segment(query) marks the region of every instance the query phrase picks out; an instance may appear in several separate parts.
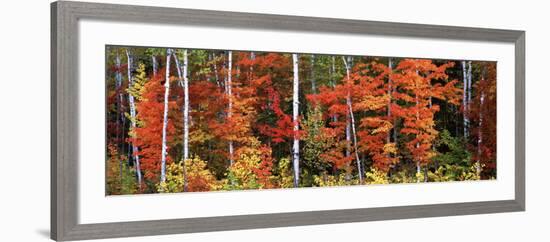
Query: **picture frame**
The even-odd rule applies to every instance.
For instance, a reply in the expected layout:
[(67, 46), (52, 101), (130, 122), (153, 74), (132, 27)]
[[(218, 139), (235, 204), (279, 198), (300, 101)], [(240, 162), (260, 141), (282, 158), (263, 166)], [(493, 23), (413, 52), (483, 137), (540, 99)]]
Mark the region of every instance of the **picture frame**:
[[(446, 216), (493, 213), (525, 211), (525, 31), (415, 24), (305, 17), (171, 8), (62, 1), (51, 3), (51, 238), (59, 241), (203, 232), (229, 230), (311, 225)], [(514, 171), (515, 199), (507, 200), (385, 207), (264, 214), (205, 217), (174, 219), (85, 224), (79, 223), (78, 190), (79, 175), (78, 171), (79, 135), (78, 119), (79, 113), (78, 50), (79, 27), (78, 22), (83, 19), (178, 25), (205, 26), (251, 29), (266, 29), (302, 32), (318, 32), (340, 34), (371, 35), (475, 41), (512, 43), (515, 47), (515, 108), (515, 144)]]

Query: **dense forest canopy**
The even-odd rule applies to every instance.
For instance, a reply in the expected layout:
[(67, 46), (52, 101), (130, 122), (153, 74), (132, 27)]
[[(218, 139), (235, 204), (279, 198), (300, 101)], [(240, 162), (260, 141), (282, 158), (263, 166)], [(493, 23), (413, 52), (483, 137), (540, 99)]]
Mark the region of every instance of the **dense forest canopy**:
[(106, 46), (107, 129), (106, 142), (106, 195), (126, 194), (305, 187), (475, 180), (496, 178), (496, 62), (359, 56), (342, 56), (261, 52)]

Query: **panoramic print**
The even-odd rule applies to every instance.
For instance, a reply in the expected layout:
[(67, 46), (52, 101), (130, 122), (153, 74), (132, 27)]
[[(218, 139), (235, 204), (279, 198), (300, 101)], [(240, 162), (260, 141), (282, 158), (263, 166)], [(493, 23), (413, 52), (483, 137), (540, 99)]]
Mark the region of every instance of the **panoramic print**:
[(487, 180), (496, 179), (496, 73), (497, 63), (488, 61), (434, 59), (294, 53), (115, 46), (108, 45), (105, 50), (106, 116), (106, 161), (105, 180), (105, 195), (221, 191), (363, 185)]

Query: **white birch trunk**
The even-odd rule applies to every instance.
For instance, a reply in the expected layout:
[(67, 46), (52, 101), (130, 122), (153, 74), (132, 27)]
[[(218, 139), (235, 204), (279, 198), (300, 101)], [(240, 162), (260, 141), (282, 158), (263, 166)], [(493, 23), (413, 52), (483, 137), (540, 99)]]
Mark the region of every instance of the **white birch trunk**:
[(152, 58), (153, 71), (153, 75), (156, 76), (158, 72), (158, 66), (156, 57), (154, 54), (150, 57)]
[(179, 59), (174, 51), (173, 55), (175, 62), (180, 85), (183, 89), (184, 95), (184, 100), (182, 109), (183, 111), (183, 126), (184, 130), (183, 135), (183, 159), (184, 161), (189, 158), (189, 149), (188, 145), (189, 141), (189, 95), (188, 84), (189, 82), (187, 72), (188, 67), (188, 63), (187, 50), (183, 50), (183, 66), (184, 67), (180, 66)]
[[(250, 52), (250, 60), (255, 60), (256, 57), (254, 52)], [(250, 71), (250, 75), (248, 76), (251, 76), (254, 68), (253, 69), (253, 65), (251, 65), (249, 69)]]
[[(364, 183), (363, 182), (363, 173), (360, 159), (358, 153), (357, 139), (355, 123), (354, 115), (352, 106), (351, 93), (349, 89), (348, 88), (347, 98), (346, 96), (346, 101), (348, 108), (349, 116), (351, 124), (351, 129), (353, 137), (353, 143), (356, 162), (358, 170), (358, 175), (360, 184)], [(350, 56), (347, 61), (344, 57), (342, 57), (345, 65), (348, 84), (349, 83), (351, 82), (350, 76), (351, 62), (352, 61)], [(348, 133), (347, 136), (349, 136)]]
[(336, 74), (335, 63), (335, 56), (332, 56), (331, 67), (331, 82), (332, 88), (335, 88), (336, 84), (336, 79), (335, 81), (334, 75)]
[(479, 107), (480, 112), (478, 132), (477, 149), (478, 157), (477, 161), (475, 165), (476, 169), (476, 173), (479, 177), (481, 173), (481, 163), (480, 159), (482, 151), (481, 152), (481, 147), (483, 140), (482, 132), (483, 122), (483, 107), (484, 103), (485, 93), (481, 92), (480, 103), (480, 109)]
[[(119, 90), (120, 107), (119, 112), (121, 123), (121, 140), (120, 138), (121, 146), (121, 154), (127, 154), (128, 160), (132, 158), (130, 153), (129, 150), (131, 150), (131, 144), (127, 144), (126, 141), (126, 134), (125, 130), (126, 126), (126, 119), (127, 119), (125, 115), (126, 109), (124, 105), (123, 106), (124, 100), (124, 94), (123, 90)], [(121, 65), (119, 65), (118, 69), (118, 77), (116, 77), (120, 79), (120, 85), (118, 86), (122, 87), (123, 84), (122, 80), (122, 76)]]
[(293, 60), (293, 122), (294, 126), (293, 128), (294, 134), (292, 150), (292, 155), (294, 175), (294, 187), (299, 187), (299, 140), (297, 135), (299, 128), (298, 122), (299, 110), (299, 75), (298, 54), (292, 54)]
[[(116, 125), (116, 133), (117, 141), (120, 144), (116, 147), (118, 147), (120, 151), (122, 146), (124, 148), (124, 144), (121, 146), (120, 143), (123, 143), (123, 139), (121, 139), (121, 133), (120, 126), (121, 128), (120, 122), (124, 119), (124, 115), (121, 111), (121, 107), (122, 99), (123, 94), (121, 90), (122, 82), (121, 64), (121, 60), (117, 50), (117, 53), (115, 61), (116, 68), (115, 77), (116, 92), (118, 93), (117, 98), (116, 108), (117, 112)], [(119, 159), (119, 168), (120, 172), (119, 176), (120, 178), (120, 182), (122, 182), (122, 174), (123, 164), (122, 159)]]
[(166, 60), (166, 69), (165, 82), (164, 87), (165, 85), (164, 102), (163, 122), (162, 131), (162, 142), (161, 165), (161, 177), (160, 182), (165, 182), (166, 178), (166, 165), (167, 149), (166, 138), (167, 134), (168, 114), (168, 106), (170, 86), (170, 62), (172, 51), (171, 49), (167, 49)]
[(121, 62), (121, 60), (119, 55), (117, 52), (116, 61), (116, 66), (117, 70), (115, 74), (116, 85), (116, 89), (118, 93), (117, 100), (117, 115), (121, 115), (117, 118), (117, 138), (119, 138), (120, 133), (120, 129), (119, 125), (120, 121), (124, 119), (124, 115), (121, 111), (121, 107), (123, 96), (123, 92), (121, 91), (122, 83)]
[[(390, 73), (389, 71), (388, 78), (388, 98), (389, 96), (387, 111), (387, 117), (388, 121), (393, 120), (392, 121), (392, 129), (389, 130), (387, 136), (386, 141), (387, 145), (391, 143), (391, 137), (393, 131), (394, 136), (394, 140), (395, 144), (397, 144), (396, 133), (397, 132), (395, 119), (392, 120), (392, 106), (393, 102), (393, 82), (391, 78), (391, 75), (393, 71), (393, 63), (392, 58), (388, 58), (388, 66)], [(391, 157), (391, 155), (387, 153), (387, 157)], [(389, 168), (393, 168), (393, 164), (389, 166), (391, 167)], [(390, 175), (391, 177), (391, 172)]]
[[(346, 149), (345, 153), (346, 157), (349, 157), (351, 154), (351, 133), (350, 118), (349, 109), (348, 112), (346, 115), (346, 125), (345, 129), (346, 139)], [(344, 62), (344, 64), (347, 72), (347, 63), (345, 57), (342, 57), (342, 59)], [(347, 103), (348, 99), (346, 96), (346, 101)]]
[[(228, 63), (227, 84), (227, 93), (229, 101), (228, 102), (228, 113), (227, 115), (228, 119), (231, 119), (232, 115), (233, 98), (232, 93), (232, 51), (228, 51)], [(229, 147), (230, 165), (233, 165), (234, 161), (234, 152), (233, 141), (231, 138), (229, 141)]]
[[(427, 182), (428, 180), (428, 171), (427, 167), (425, 167), (424, 172), (424, 182)], [(429, 108), (432, 109), (433, 105), (432, 99), (433, 99), (431, 94), (430, 92), (429, 101)], [(438, 161), (434, 159), (435, 167), (436, 171), (438, 168)], [(436, 150), (435, 145), (431, 144), (432, 149), (434, 152), (435, 154)], [(430, 82), (430, 89), (431, 87), (431, 80)], [(431, 93), (431, 88), (430, 91)]]
[[(331, 76), (330, 74), (331, 81), (331, 85), (334, 90), (336, 86), (336, 81), (334, 75), (336, 74), (335, 63), (335, 56), (332, 56), (331, 67)], [(332, 118), (334, 123), (335, 122), (337, 121), (337, 116), (335, 115), (334, 114)]]
[[(416, 120), (418, 123), (420, 119), (419, 110), (419, 103), (418, 94), (415, 94), (416, 114)], [(417, 173), (416, 175), (420, 174), (421, 170), (420, 162), (418, 159), (416, 162), (416, 167)], [(419, 142), (416, 143), (416, 147), (418, 150), (419, 146)], [(420, 181), (420, 180), (417, 176), (417, 183), (421, 182)], [(417, 75), (419, 75), (418, 69), (416, 72)], [(416, 82), (415, 85), (417, 85)], [(417, 135), (418, 137), (418, 134)]]
[[(134, 158), (136, 173), (138, 180), (138, 186), (141, 191), (142, 176), (141, 174), (140, 163), (140, 158), (138, 154), (138, 149), (132, 142), (132, 153)], [(129, 93), (128, 96), (129, 101), (130, 105), (131, 127), (133, 131), (136, 127), (136, 112), (134, 96)], [(128, 85), (129, 89), (133, 84), (133, 81), (131, 73), (132, 59), (128, 50), (126, 50), (126, 53), (128, 62), (127, 71), (128, 81)]]
[[(346, 125), (345, 129), (346, 139), (346, 152), (345, 150), (346, 157), (349, 157), (351, 154), (351, 133), (350, 118), (351, 120), (349, 113), (346, 115)], [(348, 99), (346, 97), (346, 105), (347, 103)], [(347, 111), (349, 112), (349, 110)]]
[(184, 158), (182, 162), (183, 167), (184, 185), (184, 192), (187, 192), (188, 183), (187, 179), (186, 166), (186, 160), (189, 159), (189, 109), (190, 105), (189, 96), (188, 61), (188, 55), (187, 50), (184, 50), (183, 76), (184, 80), (183, 86), (184, 90)]
[[(393, 141), (396, 145), (398, 142), (398, 133), (397, 122), (397, 118), (394, 117), (393, 122), (394, 127), (393, 128)], [(391, 58), (389, 65), (391, 73), (393, 73), (393, 62)], [(392, 88), (392, 93), (396, 93), (397, 91), (396, 85), (393, 85)]]
[(216, 58), (215, 54), (212, 54), (212, 65), (214, 73), (214, 75), (217, 86), (221, 88), (222, 86), (222, 84), (221, 84), (218, 72), (216, 61), (217, 61)]
[(468, 87), (467, 72), (466, 61), (462, 61), (463, 82), (463, 130), (464, 138), (468, 138), (468, 102), (467, 97)]
[[(388, 67), (390, 71), (390, 74), (388, 74), (388, 96), (389, 98), (387, 106), (387, 117), (389, 121), (391, 118), (392, 112), (391, 108), (392, 102), (393, 86), (392, 85), (391, 74), (393, 66), (392, 60), (390, 57), (388, 60)], [(391, 139), (391, 130), (390, 130), (387, 135), (387, 138), (386, 143), (390, 143)], [(395, 124), (396, 123), (392, 124), (395, 125)], [(393, 130), (395, 128), (394, 126)]]
[(179, 81), (180, 85), (183, 89), (184, 93), (184, 100), (182, 109), (183, 111), (183, 146), (182, 168), (184, 184), (183, 189), (185, 193), (187, 190), (186, 160), (189, 158), (189, 98), (188, 83), (189, 83), (187, 71), (188, 67), (188, 63), (187, 50), (184, 50), (183, 55), (183, 75), (182, 70), (176, 52), (172, 53), (176, 64)]
[(183, 78), (184, 100), (184, 135), (184, 163), (189, 157), (189, 109), (190, 105), (189, 96), (189, 90), (188, 67), (188, 53), (185, 49), (183, 55), (184, 53), (183, 74)]
[(469, 111), (472, 97), (472, 62), (470, 61), (468, 61), (468, 65), (467, 76), (468, 89), (467, 94), (468, 92), (467, 99), (467, 103), (468, 109)]
[(315, 71), (315, 56), (313, 53), (311, 56), (311, 83), (312, 93), (315, 94), (316, 92), (316, 88)]
[[(416, 175), (420, 174), (421, 171), (420, 162), (417, 161), (416, 164)], [(420, 183), (420, 180), (417, 176), (417, 183)], [(418, 149), (419, 145), (417, 142), (417, 147)]]
[(178, 77), (178, 83), (182, 88), (183, 86), (183, 76), (179, 60), (177, 56), (176, 52), (175, 50), (172, 54), (172, 56), (174, 59), (176, 67), (176, 69)]

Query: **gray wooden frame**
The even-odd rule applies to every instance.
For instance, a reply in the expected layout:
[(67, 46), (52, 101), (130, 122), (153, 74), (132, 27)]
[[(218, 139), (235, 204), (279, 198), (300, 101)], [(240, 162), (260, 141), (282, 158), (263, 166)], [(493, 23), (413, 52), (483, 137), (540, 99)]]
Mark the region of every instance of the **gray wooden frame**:
[[(525, 31), (428, 25), (351, 20), (275, 15), (138, 6), (75, 2), (60, 1), (51, 4), (51, 238), (55, 240), (73, 240), (215, 231), (352, 222), (458, 215), (521, 211), (525, 211)], [(78, 115), (80, 111), (78, 107), (78, 19), (88, 19), (181, 25), (214, 26), (256, 29), (268, 29), (350, 34), (363, 34), (412, 37), (514, 43), (515, 49), (515, 199), (510, 200), (373, 208), (363, 208), (339, 210), (214, 217), (91, 224), (78, 224), (77, 194), (78, 190)]]

